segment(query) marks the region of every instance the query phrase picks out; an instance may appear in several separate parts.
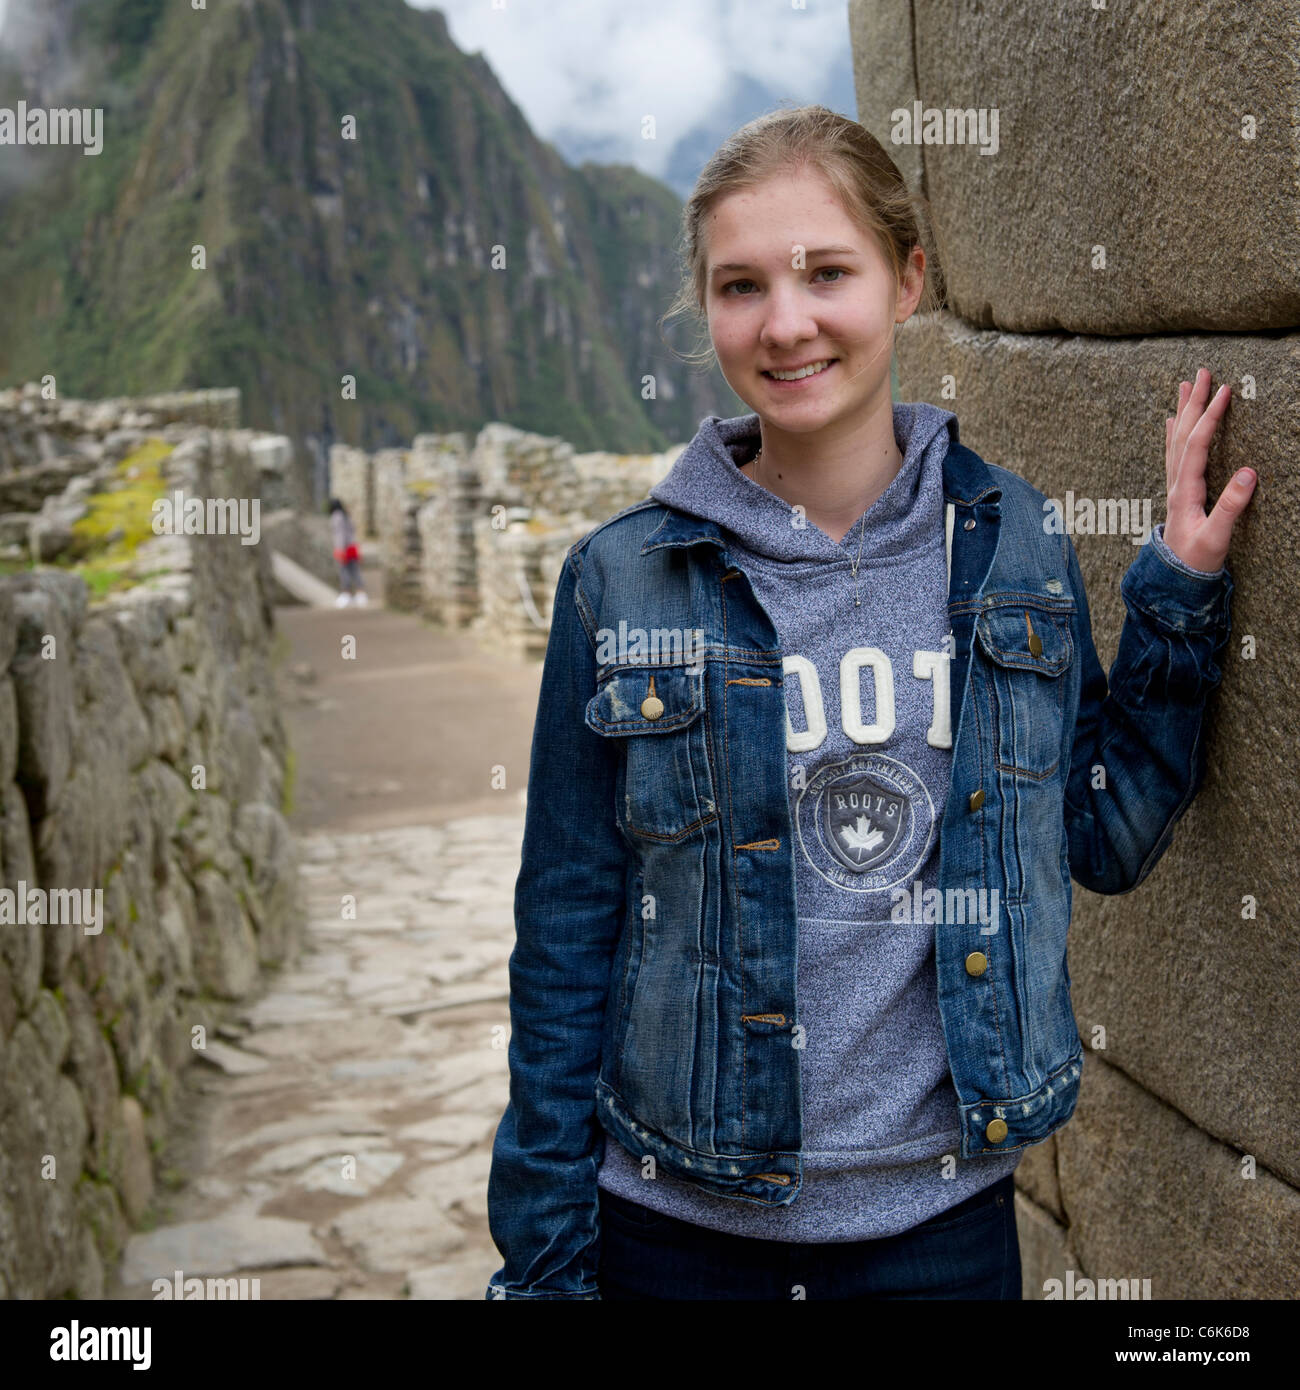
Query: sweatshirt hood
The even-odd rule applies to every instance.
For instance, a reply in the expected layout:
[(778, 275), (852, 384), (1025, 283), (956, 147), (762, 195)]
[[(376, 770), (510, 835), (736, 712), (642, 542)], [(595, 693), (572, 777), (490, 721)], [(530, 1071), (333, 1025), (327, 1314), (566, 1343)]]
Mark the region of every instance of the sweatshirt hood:
[(894, 434), (904, 461), (887, 488), (867, 511), (865, 525), (859, 517), (839, 543), (810, 520), (802, 527), (793, 525), (790, 506), (740, 471), (738, 466), (752, 460), (761, 442), (758, 413), (726, 418), (708, 415), (666, 476), (651, 488), (648, 496), (683, 513), (715, 522), (752, 552), (780, 562), (839, 562), (861, 554), (862, 565), (895, 558), (932, 541), (936, 529), (943, 530), (942, 464), (950, 445), (958, 442), (956, 415), (923, 402), (892, 405)]

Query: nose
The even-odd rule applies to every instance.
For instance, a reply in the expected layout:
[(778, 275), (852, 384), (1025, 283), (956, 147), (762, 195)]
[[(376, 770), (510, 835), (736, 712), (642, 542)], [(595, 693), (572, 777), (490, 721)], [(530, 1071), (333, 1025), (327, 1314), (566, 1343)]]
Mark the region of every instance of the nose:
[(769, 291), (765, 314), (759, 337), (765, 347), (781, 350), (818, 337), (818, 326), (799, 287), (777, 281)]

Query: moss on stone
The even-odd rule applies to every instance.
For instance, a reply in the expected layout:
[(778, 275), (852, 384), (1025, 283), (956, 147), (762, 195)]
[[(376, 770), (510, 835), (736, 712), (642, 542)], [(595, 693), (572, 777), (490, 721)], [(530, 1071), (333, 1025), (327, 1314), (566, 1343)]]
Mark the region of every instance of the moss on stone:
[(90, 495), (86, 514), (72, 525), (72, 542), (63, 565), (81, 576), (96, 599), (139, 582), (130, 572), (139, 544), (153, 537), (153, 505), (165, 492), (167, 486), (161, 463), (172, 453), (174, 446), (157, 437), (150, 437), (116, 466), (114, 482), (106, 490)]

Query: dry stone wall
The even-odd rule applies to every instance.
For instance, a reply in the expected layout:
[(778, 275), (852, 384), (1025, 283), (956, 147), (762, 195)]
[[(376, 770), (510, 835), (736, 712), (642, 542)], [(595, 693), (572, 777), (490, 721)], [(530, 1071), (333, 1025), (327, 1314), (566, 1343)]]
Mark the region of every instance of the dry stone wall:
[[(0, 586), (0, 924), (0, 1298), (95, 1297), (154, 1190), (154, 1157), (173, 1120), (181, 1076), (219, 1026), (225, 1006), (257, 989), (262, 968), (291, 958), (302, 930), (294, 847), (283, 812), (288, 748), (273, 694), (270, 566), (265, 545), (244, 545), (239, 534), (163, 534), (141, 542), (129, 567), (130, 586), (96, 599), (81, 571), (55, 566), (24, 568), (11, 541)], [(166, 486), (193, 497), (254, 497), (285, 461), (279, 438), (209, 425), (238, 423), (237, 392), (124, 403), (46, 402), (30, 389), (0, 393), (0, 487), (8, 506), (64, 497), (70, 480), (88, 482), (91, 499), (143, 443), (170, 446), (160, 466)], [(62, 494), (44, 490), (60, 469), (67, 476)]]
[(544, 653), (551, 605), (565, 550), (595, 525), (645, 497), (653, 485), (667, 473), (684, 445), (658, 455), (576, 453), (568, 442), (492, 422), (471, 441), (462, 433), (417, 436), (409, 450), (384, 450), (371, 455), (344, 445), (331, 451), (331, 490), (347, 507), (361, 536), (378, 541), (383, 558), (386, 602), (451, 627), (471, 629), (486, 645), (530, 657)]

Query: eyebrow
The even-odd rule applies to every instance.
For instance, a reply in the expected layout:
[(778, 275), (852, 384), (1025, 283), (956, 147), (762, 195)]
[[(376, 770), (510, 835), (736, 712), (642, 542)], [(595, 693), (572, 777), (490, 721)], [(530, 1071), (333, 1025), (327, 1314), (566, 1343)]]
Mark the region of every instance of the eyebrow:
[[(805, 251), (806, 258), (813, 259), (831, 255), (857, 257), (861, 254), (853, 247), (837, 246), (830, 246)], [(726, 272), (750, 270), (754, 267), (744, 263), (733, 263), (717, 264), (710, 272), (711, 276)]]

